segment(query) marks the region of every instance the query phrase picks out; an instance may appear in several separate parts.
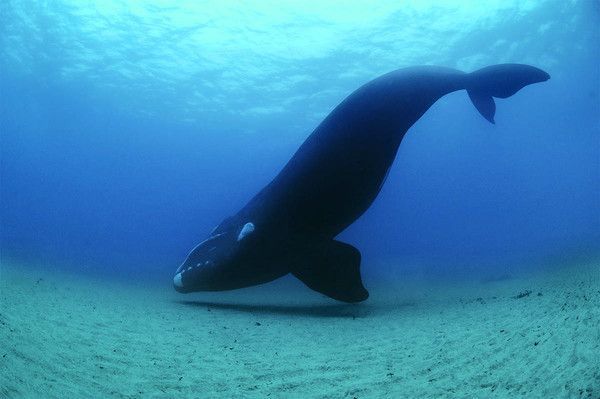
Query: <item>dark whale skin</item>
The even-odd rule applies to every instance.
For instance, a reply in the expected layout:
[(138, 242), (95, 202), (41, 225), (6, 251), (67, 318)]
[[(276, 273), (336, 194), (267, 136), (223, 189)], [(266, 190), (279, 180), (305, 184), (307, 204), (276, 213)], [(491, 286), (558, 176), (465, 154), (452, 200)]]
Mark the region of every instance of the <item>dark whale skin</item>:
[[(291, 272), (311, 288), (335, 299), (356, 303), (369, 297), (360, 278), (360, 252), (353, 247), (333, 239), (366, 211), (378, 195), (404, 136), (410, 127), (441, 97), (457, 90), (466, 89), (473, 104), (488, 121), (494, 124), (495, 104), (493, 97), (504, 98), (512, 95), (525, 86), (549, 79), (549, 74), (537, 68), (521, 64), (499, 64), (468, 73), (444, 67), (425, 66), (400, 69), (381, 76), (360, 87), (340, 103), (310, 135), (276, 177), (232, 217), (226, 219), (211, 233), (218, 236), (219, 244), (211, 250), (222, 255), (212, 257), (199, 245), (176, 272), (188, 270), (187, 277), (183, 274), (175, 288), (181, 292), (234, 289), (267, 282)], [(234, 239), (248, 223), (252, 224), (252, 234), (240, 241)], [(206, 258), (212, 258), (208, 267), (193, 267), (206, 264)]]

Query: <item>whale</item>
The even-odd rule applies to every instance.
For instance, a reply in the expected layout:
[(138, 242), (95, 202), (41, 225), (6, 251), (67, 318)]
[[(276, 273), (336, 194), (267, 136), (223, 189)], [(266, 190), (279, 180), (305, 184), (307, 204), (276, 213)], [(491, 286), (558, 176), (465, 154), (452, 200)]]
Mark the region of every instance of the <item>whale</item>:
[(498, 64), (467, 73), (447, 67), (421, 66), (398, 69), (367, 82), (349, 95), (316, 127), (278, 174), (241, 209), (218, 224), (208, 236), (191, 250), (185, 260), (176, 270), (173, 280), (175, 290), (182, 293), (231, 290), (267, 283), (291, 273), (311, 289), (338, 301), (354, 303), (366, 300), (369, 294), (361, 279), (361, 252), (356, 248), (335, 238), (369, 208), (380, 192), (403, 138), (412, 125), (441, 97), (454, 91), (465, 90), (474, 106), (485, 119), (494, 124), (496, 108), (495, 98), (508, 98), (526, 86), (548, 80), (550, 75), (539, 68), (522, 64)]

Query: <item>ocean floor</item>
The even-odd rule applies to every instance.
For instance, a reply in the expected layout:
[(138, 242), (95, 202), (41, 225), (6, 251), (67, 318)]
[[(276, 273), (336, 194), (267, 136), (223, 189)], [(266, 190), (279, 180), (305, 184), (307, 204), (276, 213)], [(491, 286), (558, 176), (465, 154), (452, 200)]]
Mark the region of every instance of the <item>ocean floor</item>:
[(0, 277), (0, 398), (528, 398), (600, 398), (600, 263), (567, 265), (549, 272), (492, 282), (466, 282), (442, 283), (422, 280), (369, 284), (370, 300), (360, 305), (342, 305), (312, 292), (289, 279), (260, 287), (233, 292), (183, 295), (173, 292), (168, 282), (161, 287), (56, 273), (23, 265), (3, 264)]

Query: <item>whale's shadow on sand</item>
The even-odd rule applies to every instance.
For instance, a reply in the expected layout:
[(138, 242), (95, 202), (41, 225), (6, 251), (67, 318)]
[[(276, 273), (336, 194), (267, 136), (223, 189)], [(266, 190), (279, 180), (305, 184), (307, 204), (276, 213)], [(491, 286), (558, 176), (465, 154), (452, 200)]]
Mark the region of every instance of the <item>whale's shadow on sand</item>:
[[(177, 303), (188, 306), (202, 308), (209, 311), (218, 310), (255, 314), (272, 315), (280, 315), (306, 317), (327, 318), (362, 318), (367, 317), (392, 310), (391, 307), (380, 304), (375, 305), (366, 303), (356, 304), (335, 303), (331, 304), (273, 304), (220, 302), (193, 300), (178, 300)], [(415, 305), (412, 303), (405, 303), (403, 304), (396, 304), (394, 308)]]

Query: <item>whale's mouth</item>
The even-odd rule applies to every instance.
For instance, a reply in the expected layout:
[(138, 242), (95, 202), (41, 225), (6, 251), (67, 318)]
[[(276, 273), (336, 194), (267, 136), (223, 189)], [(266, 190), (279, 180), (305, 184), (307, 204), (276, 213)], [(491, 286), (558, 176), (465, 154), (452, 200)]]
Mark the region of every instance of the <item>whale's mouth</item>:
[(183, 280), (183, 276), (188, 270), (186, 266), (186, 262), (182, 263), (177, 269), (173, 278), (173, 286), (175, 290), (182, 293), (185, 292)]
[(179, 291), (183, 288), (182, 273), (179, 272), (174, 276), (173, 281), (174, 288), (178, 291)]
[(186, 265), (186, 262), (178, 268), (173, 278), (173, 285), (176, 291), (184, 293), (190, 292), (192, 291), (191, 287), (198, 285), (198, 284), (202, 278), (201, 274), (203, 270), (210, 266), (215, 264), (211, 260), (207, 260), (207, 261), (193, 265)]
[(177, 269), (173, 278), (173, 286), (176, 291), (184, 293), (209, 290), (215, 290), (215, 287), (228, 286), (232, 284), (230, 280), (240, 273), (229, 269), (242, 247), (247, 246), (249, 239), (254, 233), (255, 227), (252, 222), (247, 222), (241, 227), (232, 230), (215, 233), (194, 247), (189, 253), (186, 259)]
[(180, 293), (188, 293), (198, 291), (197, 284), (198, 277), (192, 279), (189, 272), (184, 271), (182, 272), (177, 272), (173, 278), (173, 286), (176, 291)]

